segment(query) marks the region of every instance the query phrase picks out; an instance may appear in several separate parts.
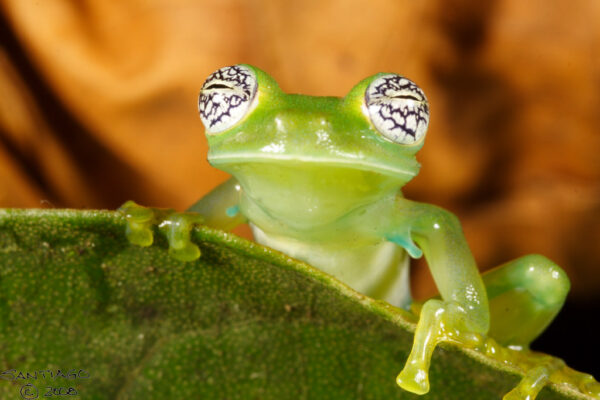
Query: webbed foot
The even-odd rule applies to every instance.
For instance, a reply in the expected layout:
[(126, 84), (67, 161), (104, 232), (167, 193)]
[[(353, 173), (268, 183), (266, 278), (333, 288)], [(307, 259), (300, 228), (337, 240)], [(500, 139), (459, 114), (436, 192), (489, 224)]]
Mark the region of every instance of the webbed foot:
[(153, 244), (154, 239), (153, 226), (157, 226), (164, 231), (169, 243), (169, 254), (181, 261), (192, 261), (197, 259), (201, 256), (200, 248), (191, 242), (190, 234), (191, 230), (195, 224), (200, 224), (204, 221), (200, 214), (193, 212), (178, 213), (171, 209), (148, 208), (139, 205), (132, 201), (127, 201), (117, 210), (124, 215), (127, 222), (126, 232), (126, 236), (129, 242), (138, 246), (147, 247)]

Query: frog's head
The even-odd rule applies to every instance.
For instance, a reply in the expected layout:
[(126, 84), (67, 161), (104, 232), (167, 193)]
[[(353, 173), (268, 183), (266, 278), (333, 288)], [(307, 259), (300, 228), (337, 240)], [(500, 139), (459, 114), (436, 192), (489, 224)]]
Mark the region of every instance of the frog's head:
[(429, 108), (424, 93), (411, 81), (396, 74), (380, 73), (358, 83), (344, 98), (307, 96), (284, 93), (269, 75), (257, 68), (247, 65), (237, 65), (220, 69), (209, 76), (201, 89), (199, 100), (199, 113), (204, 124), (210, 149), (208, 159), (211, 164), (236, 176), (247, 194), (273, 216), (287, 219), (286, 213), (305, 219), (330, 220), (352, 209), (396, 191), (418, 173), (419, 167), (414, 155), (423, 145), (429, 118)]

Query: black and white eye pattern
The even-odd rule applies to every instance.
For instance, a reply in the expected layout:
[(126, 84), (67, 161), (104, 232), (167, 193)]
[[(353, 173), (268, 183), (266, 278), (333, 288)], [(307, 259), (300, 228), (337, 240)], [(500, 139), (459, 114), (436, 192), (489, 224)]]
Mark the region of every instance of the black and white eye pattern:
[(216, 134), (232, 127), (244, 117), (251, 105), (257, 90), (257, 80), (254, 72), (248, 67), (241, 65), (236, 65), (219, 69), (210, 75), (202, 86), (198, 101), (198, 111), (208, 134)]
[(411, 80), (395, 74), (388, 74), (375, 79), (368, 87), (365, 93), (365, 101), (370, 119), (377, 130), (386, 138), (398, 144), (409, 145), (419, 143), (425, 135), (429, 120), (429, 107), (424, 92)]

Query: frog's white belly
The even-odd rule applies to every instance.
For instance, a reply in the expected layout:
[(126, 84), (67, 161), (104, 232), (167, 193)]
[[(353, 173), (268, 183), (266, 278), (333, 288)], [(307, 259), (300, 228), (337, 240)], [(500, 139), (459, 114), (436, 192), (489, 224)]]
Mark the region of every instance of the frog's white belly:
[(371, 297), (384, 300), (395, 306), (406, 308), (410, 304), (409, 267), (409, 258), (406, 252), (395, 244), (385, 241), (374, 244), (363, 244), (355, 246), (345, 246), (339, 243), (331, 243), (319, 244), (303, 242), (292, 238), (267, 234), (255, 225), (250, 224), (256, 241), (259, 243), (282, 252), (292, 257), (306, 262), (332, 275), (352, 288), (357, 291)]

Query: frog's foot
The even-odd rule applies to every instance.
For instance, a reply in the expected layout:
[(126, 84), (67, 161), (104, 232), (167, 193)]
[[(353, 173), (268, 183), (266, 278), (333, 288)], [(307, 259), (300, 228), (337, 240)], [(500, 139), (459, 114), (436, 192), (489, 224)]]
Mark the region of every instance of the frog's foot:
[(127, 221), (126, 236), (129, 242), (133, 244), (145, 247), (152, 245), (154, 239), (153, 230), (153, 226), (158, 225), (160, 229), (164, 231), (167, 237), (169, 244), (169, 253), (175, 258), (182, 261), (192, 261), (199, 258), (201, 254), (199, 248), (191, 242), (190, 236), (190, 232), (194, 225), (202, 223), (203, 219), (200, 214), (192, 212), (178, 213), (171, 209), (147, 208), (139, 205), (132, 201), (128, 201), (118, 209), (123, 214)]
[(476, 348), (481, 346), (483, 342), (483, 335), (467, 332), (468, 318), (463, 308), (457, 304), (436, 299), (430, 299), (423, 305), (415, 333), (415, 337), (412, 349), (404, 368), (397, 377), (396, 382), (401, 388), (416, 394), (426, 394), (429, 390), (429, 384), (428, 373), (432, 355), (437, 343), (444, 341), (454, 342)]
[(524, 372), (524, 376), (517, 386), (503, 397), (504, 400), (533, 400), (546, 384), (554, 384), (562, 386), (569, 386), (574, 390), (600, 400), (600, 384), (590, 375), (576, 371), (565, 365), (564, 361), (559, 358), (546, 354), (524, 349), (509, 348), (501, 345), (492, 338), (488, 337), (485, 342), (483, 353), (505, 365), (511, 365)]

